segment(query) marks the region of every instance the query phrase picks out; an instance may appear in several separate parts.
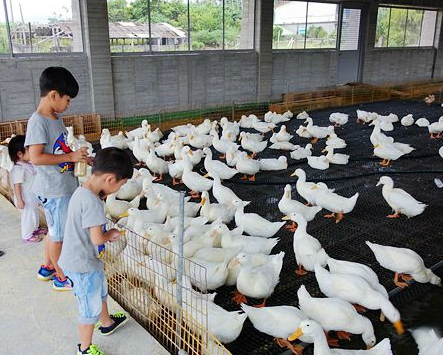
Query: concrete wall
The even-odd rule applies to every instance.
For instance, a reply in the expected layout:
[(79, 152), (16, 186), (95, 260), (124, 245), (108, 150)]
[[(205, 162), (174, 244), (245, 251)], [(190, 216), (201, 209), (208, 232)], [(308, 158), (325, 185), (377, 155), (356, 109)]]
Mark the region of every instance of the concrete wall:
[(272, 56), (272, 101), (280, 100), (282, 95), (286, 93), (300, 91), (312, 90), (316, 88), (334, 85), (337, 83), (337, 59), (338, 61), (337, 51), (334, 50), (330, 51), (309, 51), (311, 52), (296, 51), (274, 52)]
[(88, 65), (86, 55), (77, 55), (75, 56), (28, 57), (18, 58), (0, 58), (0, 121), (25, 118), (29, 117), (36, 108), (39, 102), (40, 97), (39, 86), (39, 78), (42, 71), (49, 66), (63, 66), (71, 71), (79, 83), (80, 89), (78, 96), (72, 102), (70, 107), (66, 112), (67, 114), (74, 113), (83, 113), (92, 111), (90, 84)]
[(112, 56), (112, 65), (115, 109), (116, 113), (143, 111), (173, 111), (215, 106), (225, 104), (230, 104), (234, 101), (239, 102), (248, 102), (255, 101), (257, 96), (257, 57), (255, 53), (230, 52), (208, 53), (169, 55), (156, 55), (152, 56), (144, 55)]

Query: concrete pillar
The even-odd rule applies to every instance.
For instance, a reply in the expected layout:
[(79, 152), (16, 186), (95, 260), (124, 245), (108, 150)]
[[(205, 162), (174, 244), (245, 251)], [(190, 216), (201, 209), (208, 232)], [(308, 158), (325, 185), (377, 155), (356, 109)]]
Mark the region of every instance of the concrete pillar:
[(256, 51), (258, 55), (257, 84), (258, 85), (257, 92), (257, 101), (270, 101), (272, 94), (272, 51), (273, 29), (273, 14), (274, 0), (257, 0), (256, 7), (256, 40), (255, 38)]
[(240, 49), (249, 49), (253, 48), (253, 43), (254, 39), (252, 34), (254, 33), (254, 29), (255, 21), (254, 23), (255, 15), (255, 0), (242, 0), (242, 15), (241, 26), (240, 45)]
[(73, 0), (71, 1), (72, 11), (72, 27), (71, 27), (73, 38), (73, 42), (72, 51), (75, 52), (82, 52), (83, 50), (82, 31), (82, 24), (81, 17), (80, 4), (78, 0)]
[(433, 79), (443, 79), (443, 30), (442, 32), (443, 26), (443, 12), (439, 11), (437, 18), (437, 21), (435, 37), (435, 41), (434, 45), (436, 49), (434, 66), (432, 75)]
[(92, 102), (93, 111), (110, 116), (114, 116), (114, 97), (112, 67), (109, 39), (108, 14), (107, 9), (107, 2), (103, 0), (80, 0), (83, 19), (84, 35), (84, 46), (89, 62)]

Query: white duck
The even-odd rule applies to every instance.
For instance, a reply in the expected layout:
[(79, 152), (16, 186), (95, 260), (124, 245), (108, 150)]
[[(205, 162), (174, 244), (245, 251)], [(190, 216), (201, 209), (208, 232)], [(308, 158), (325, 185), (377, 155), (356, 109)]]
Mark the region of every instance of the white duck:
[[(163, 177), (163, 174), (168, 173), (168, 163), (164, 160), (156, 156), (155, 151), (151, 149), (146, 159), (146, 166), (154, 173), (154, 177), (157, 181), (161, 181)], [(160, 175), (157, 178), (156, 174)]]
[[(237, 158), (236, 164), (235, 166), (237, 171), (245, 175), (240, 179), (244, 180), (248, 179), (250, 181), (255, 181), (255, 176), (257, 172), (259, 172), (260, 168), (260, 164), (258, 161), (248, 157), (246, 152), (241, 152)], [(249, 177), (249, 179), (247, 175), (251, 176)]]
[(293, 247), (296, 261), (299, 266), (295, 273), (300, 276), (307, 274), (307, 271), (313, 271), (316, 264), (326, 265), (328, 256), (318, 240), (314, 237), (307, 233), (306, 229), (308, 224), (302, 215), (296, 213), (292, 213), (289, 215), (282, 218), (285, 220), (291, 220), (297, 224), (297, 228), (293, 236)]
[(277, 124), (284, 122), (286, 122), (290, 120), (290, 118), (285, 115), (281, 114), (277, 114), (276, 112), (272, 112), (270, 111), (265, 114), (264, 119), (265, 122)]
[(417, 126), (422, 127), (428, 127), (430, 124), (429, 120), (426, 120), (428, 119), (422, 117), (422, 118), (417, 119), (415, 123)]
[(126, 131), (125, 133), (127, 137), (131, 140), (135, 140), (136, 135), (139, 138), (143, 138), (147, 131), (149, 125), (147, 120), (142, 120), (141, 125), (141, 127), (139, 127), (130, 131)]
[(441, 338), (436, 334), (436, 330), (426, 327), (420, 327), (411, 331), (412, 335), (418, 346), (419, 351), (418, 355), (438, 355), (443, 354), (443, 338)]
[(327, 188), (326, 184), (320, 183), (306, 182), (306, 174), (303, 169), (297, 168), (291, 175), (291, 177), (295, 176), (299, 177), (296, 184), (297, 193), (302, 197), (311, 205), (316, 205), (316, 198), (318, 194), (324, 190), (334, 191)]
[(259, 122), (259, 120), (256, 115), (251, 114), (248, 116), (242, 115), (242, 116), (239, 122), (241, 128), (252, 128), (255, 123)]
[(423, 260), (416, 252), (411, 249), (380, 245), (366, 241), (366, 243), (373, 252), (377, 260), (381, 266), (396, 273), (395, 274), (394, 283), (402, 288), (407, 286), (407, 284), (398, 281), (399, 276), (406, 281), (413, 279), (418, 282), (423, 283), (428, 283), (441, 286), (441, 279), (433, 273), (431, 269), (426, 268)]
[(237, 226), (242, 230), (250, 235), (255, 236), (267, 238), (273, 237), (281, 228), (286, 222), (271, 222), (266, 219), (255, 213), (244, 213), (244, 207), (250, 203), (239, 200), (235, 200), (231, 203), (236, 207), (235, 216), (235, 221)]
[[(441, 135), (443, 131), (443, 116), (441, 116), (438, 121), (428, 125), (428, 130), (430, 134), (430, 138), (433, 139), (437, 138), (441, 138)], [(436, 137), (435, 135), (436, 133)]]
[[(282, 257), (286, 253), (282, 252), (276, 254), (269, 255), (262, 253), (250, 254), (252, 266), (256, 267), (261, 266), (270, 263), (274, 262), (273, 259), (277, 259)], [(237, 279), (241, 268), (240, 265), (228, 265), (228, 277), (225, 284), (227, 286), (232, 286), (236, 285)], [(236, 256), (243, 250), (241, 250), (234, 256)], [(241, 247), (236, 247), (241, 249), (243, 247), (239, 246)], [(223, 251), (226, 248), (222, 248)], [(229, 248), (232, 249), (234, 248)]]
[(376, 186), (383, 185), (382, 192), (383, 197), (395, 213), (396, 214), (388, 215), (388, 218), (398, 218), (402, 214), (406, 215), (408, 218), (413, 217), (420, 215), (424, 211), (427, 206), (421, 202), (412, 197), (410, 194), (403, 190), (398, 188), (394, 188), (394, 183), (391, 177), (386, 176), (382, 176), (378, 182)]
[(191, 196), (194, 198), (200, 198), (199, 192), (210, 190), (212, 187), (213, 181), (204, 177), (197, 173), (192, 171), (191, 164), (187, 155), (184, 158), (185, 167), (184, 168), (182, 178), (183, 183), (191, 190)]
[(231, 222), (234, 217), (235, 211), (236, 211), (234, 205), (225, 205), (210, 203), (209, 193), (206, 191), (202, 191), (202, 197), (201, 204), (200, 215), (206, 217), (210, 223), (215, 222), (218, 218), (222, 222), (227, 224)]
[(126, 182), (119, 190), (116, 194), (116, 197), (121, 200), (125, 200), (130, 201), (133, 199), (142, 192), (142, 179), (139, 175), (137, 170), (134, 169), (133, 177)]
[(277, 132), (275, 137), (277, 142), (286, 142), (290, 141), (293, 137), (294, 136), (288, 133), (285, 125), (282, 125), (279, 132), (278, 133)]
[[(276, 142), (269, 146), (269, 149), (277, 150), (292, 151), (296, 150), (297, 148), (297, 146), (290, 142)], [(275, 133), (274, 134), (275, 136)], [(271, 138), (272, 140), (272, 137)]]
[(309, 114), (305, 111), (301, 111), (303, 112), (298, 113), (296, 117), (297, 120), (306, 120), (309, 116)]
[(441, 158), (443, 158), (443, 146), (441, 147), (440, 147), (438, 152)]
[(212, 144), (213, 137), (209, 135), (199, 135), (195, 132), (192, 132), (192, 133), (188, 135), (189, 139), (189, 144), (193, 147), (197, 149), (201, 149), (202, 148), (211, 146)]
[(105, 207), (106, 212), (113, 218), (117, 218), (131, 208), (138, 208), (140, 203), (141, 196), (139, 195), (138, 195), (130, 202), (125, 201), (116, 199), (116, 193), (108, 195), (108, 196), (106, 200)]
[(186, 136), (191, 133), (192, 129), (194, 129), (194, 126), (190, 123), (189, 123), (185, 125), (181, 125), (173, 127), (172, 130), (173, 131), (180, 136)]
[(334, 153), (334, 148), (330, 146), (326, 146), (322, 152), (327, 152), (326, 156), (329, 162), (333, 164), (345, 165), (348, 164), (349, 158), (351, 156), (344, 154), (338, 153)]
[(235, 311), (229, 312), (221, 307), (214, 303), (210, 302), (208, 305), (208, 331), (222, 343), (226, 344), (232, 342), (237, 339), (243, 329), (243, 325), (247, 317), (247, 315), (239, 311)]
[(313, 126), (313, 121), (311, 117), (308, 117), (305, 122), (305, 123), (309, 124), (306, 127), (307, 132), (313, 137), (312, 143), (317, 143), (318, 139), (325, 138), (332, 132), (327, 128), (329, 127), (321, 127), (314, 125)]
[(300, 125), (296, 131), (296, 134), (301, 137), (304, 138), (312, 138), (311, 134), (310, 134), (305, 126), (301, 125)]
[(301, 285), (297, 293), (300, 309), (305, 313), (307, 317), (319, 323), (326, 332), (332, 331), (336, 331), (340, 339), (346, 339), (350, 340), (349, 333), (356, 334), (361, 334), (364, 341), (368, 349), (373, 347), (376, 342), (373, 325), (369, 319), (360, 315), (350, 303), (337, 298), (315, 298), (311, 296), (304, 285)]
[(327, 170), (329, 167), (329, 161), (327, 157), (323, 155), (321, 156), (309, 156), (307, 157), (308, 161), (308, 165), (314, 169), (321, 170)]
[(191, 266), (190, 272), (191, 281), (192, 285), (198, 288), (200, 291), (205, 292), (209, 290), (214, 290), (224, 285), (228, 274), (227, 267), (227, 262), (225, 261), (218, 263), (207, 261), (199, 260), (199, 264), (203, 267), (206, 272), (206, 278), (202, 277), (202, 270), (203, 269)]
[(229, 188), (221, 184), (221, 180), (215, 172), (209, 172), (208, 174), (212, 179), (213, 177), (213, 183), (212, 192), (214, 197), (218, 202), (219, 203), (223, 205), (230, 205), (235, 200), (240, 200), (238, 196)]
[(374, 347), (368, 350), (355, 350), (333, 349), (329, 348), (323, 328), (316, 322), (312, 320), (304, 320), (299, 325), (299, 327), (295, 333), (288, 338), (289, 341), (293, 341), (300, 338), (302, 336), (307, 336), (312, 337), (314, 344), (314, 355), (393, 355), (389, 338), (384, 339)]
[(195, 127), (195, 133), (198, 135), (205, 135), (209, 134), (209, 133), (213, 127), (213, 126), (210, 120), (209, 119), (205, 119), (202, 123)]
[(394, 326), (398, 334), (404, 334), (404, 329), (400, 319), (400, 313), (393, 305), (389, 299), (379, 292), (373, 289), (367, 281), (359, 276), (346, 274), (335, 274), (331, 273), (318, 264), (315, 267), (315, 275), (321, 291), (328, 297), (336, 297), (342, 299), (351, 303), (360, 305), (366, 308), (374, 310), (381, 310), (386, 317)]
[(368, 266), (360, 263), (343, 260), (339, 260), (329, 257), (327, 262), (329, 267), (329, 269), (332, 273), (347, 274), (357, 275), (361, 277), (367, 281), (371, 286), (374, 289), (382, 294), (387, 298), (389, 298), (388, 293), (384, 286), (380, 284), (377, 274)]
[(261, 122), (259, 121), (253, 123), (253, 127), (252, 128), (261, 133), (264, 134), (274, 130), (276, 126), (274, 123)]
[(298, 147), (290, 153), (290, 157), (295, 160), (298, 160), (305, 159), (310, 156), (312, 156), (312, 145), (313, 144), (309, 143), (303, 148), (304, 147)]
[(354, 208), (359, 197), (359, 193), (355, 193), (352, 197), (348, 198), (339, 195), (335, 193), (325, 189), (319, 188), (316, 197), (316, 204), (327, 210), (332, 213), (324, 216), (326, 218), (336, 218), (336, 223), (338, 223), (344, 218), (344, 214), (351, 212)]
[(253, 152), (252, 157), (256, 157), (257, 153), (261, 152), (265, 149), (267, 145), (267, 141), (258, 141), (251, 139), (247, 136), (246, 132), (241, 132), (240, 135), (239, 140), (241, 141), (241, 145), (243, 149), (250, 151), (252, 154)]
[(227, 118), (226, 117), (222, 117), (220, 120), (220, 126), (224, 129), (228, 130), (236, 137), (239, 135), (240, 131), (240, 126), (238, 122), (229, 122)]
[(194, 167), (198, 164), (199, 164), (202, 159), (204, 155), (202, 150), (200, 149), (194, 151), (188, 146), (184, 146), (182, 150), (182, 160), (186, 155), (189, 160), (189, 161), (192, 165), (192, 167)]
[(263, 171), (273, 171), (286, 170), (288, 166), (287, 160), (287, 156), (281, 156), (277, 158), (259, 159), (258, 160), (260, 164), (260, 170)]
[(412, 114), (409, 114), (405, 116), (401, 119), (401, 124), (406, 127), (414, 124), (414, 119)]
[(179, 185), (181, 182), (182, 175), (184, 170), (184, 161), (182, 160), (177, 160), (174, 162), (170, 162), (168, 165), (168, 171), (169, 175), (173, 178), (173, 186)]
[[(307, 316), (298, 308), (290, 306), (279, 306), (259, 308), (249, 306), (245, 304), (241, 304), (241, 307), (252, 323), (254, 327), (261, 332), (273, 337), (279, 346), (286, 347), (294, 353), (298, 353), (297, 350), (303, 350), (299, 345), (292, 345), (287, 339), (298, 327), (301, 321), (307, 319)], [(312, 342), (312, 338), (304, 336), (300, 340), (304, 342)]]
[(280, 258), (275, 260), (271, 263), (262, 266), (254, 267), (252, 264), (250, 255), (245, 253), (240, 253), (237, 257), (232, 260), (230, 264), (240, 263), (241, 268), (237, 280), (237, 286), (238, 294), (232, 299), (238, 303), (247, 303), (245, 296), (260, 299), (264, 299), (262, 303), (255, 307), (264, 307), (267, 299), (274, 291), (275, 287), (279, 282), (279, 277), (282, 267), (284, 254), (282, 254)]
[(393, 144), (383, 143), (379, 143), (374, 146), (374, 155), (378, 157), (383, 159), (381, 163), (379, 164), (386, 167), (391, 164), (391, 160), (396, 160), (398, 159), (405, 154), (394, 146)]
[(333, 122), (336, 127), (346, 124), (348, 121), (348, 119), (349, 115), (347, 114), (337, 112), (330, 114), (329, 120), (332, 124)]
[(378, 114), (374, 112), (369, 112), (361, 110), (357, 110), (357, 123), (363, 122), (363, 124), (368, 123), (378, 118)]
[(226, 153), (225, 158), (226, 156), (226, 161), (228, 166), (235, 167), (237, 160), (241, 153), (242, 152), (237, 149), (239, 148), (231, 147)]
[(347, 145), (345, 141), (337, 136), (337, 134), (333, 133), (329, 135), (326, 141), (326, 145), (331, 147), (335, 149), (339, 149), (346, 148)]
[[(291, 194), (292, 190), (291, 185), (287, 184), (284, 189), (284, 192), (282, 197), (278, 204), (278, 207), (281, 213), (285, 215), (289, 215), (292, 213), (297, 213), (302, 215), (305, 219), (308, 222), (312, 221), (315, 217), (318, 212), (322, 209), (320, 206), (314, 206), (310, 207), (303, 204), (295, 200), (292, 200)], [(290, 227), (295, 232), (295, 222), (294, 224)]]
[(212, 160), (212, 152), (210, 148), (205, 147), (202, 152), (206, 155), (204, 161), (204, 166), (207, 172), (213, 172), (223, 180), (230, 179), (239, 172), (235, 169), (231, 168), (222, 162), (217, 160)]
[(228, 140), (221, 140), (218, 135), (219, 134), (215, 131), (211, 131), (211, 134), (213, 137), (212, 145), (216, 151), (223, 154), (220, 157), (220, 159), (224, 159), (228, 150), (232, 149), (237, 150), (239, 146), (239, 145), (232, 142)]
[(279, 241), (279, 238), (269, 238), (269, 239), (257, 237), (232, 235), (228, 228), (224, 224), (220, 224), (216, 226), (215, 231), (217, 235), (221, 236), (221, 244), (222, 248), (228, 248), (241, 247), (243, 252), (250, 254), (255, 254), (262, 253), (268, 255), (270, 254), (272, 250)]

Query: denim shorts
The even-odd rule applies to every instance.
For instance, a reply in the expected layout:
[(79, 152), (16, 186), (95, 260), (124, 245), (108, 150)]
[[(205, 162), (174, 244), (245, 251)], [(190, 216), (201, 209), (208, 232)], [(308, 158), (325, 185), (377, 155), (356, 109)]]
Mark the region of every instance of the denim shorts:
[(108, 293), (107, 282), (103, 270), (98, 270), (87, 273), (78, 273), (66, 272), (66, 275), (73, 281), (73, 290), (79, 306), (79, 324), (94, 324), (99, 321), (102, 308), (102, 302), (106, 301)]
[(71, 195), (67, 195), (59, 198), (47, 198), (39, 196), (38, 197), (44, 208), (46, 220), (48, 228), (49, 239), (54, 242), (63, 242), (65, 226), (67, 215), (68, 207)]

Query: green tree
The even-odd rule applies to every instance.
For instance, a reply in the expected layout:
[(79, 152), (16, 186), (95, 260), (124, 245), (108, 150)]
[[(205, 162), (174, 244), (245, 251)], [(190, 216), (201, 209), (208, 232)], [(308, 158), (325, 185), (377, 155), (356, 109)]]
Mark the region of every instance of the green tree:
[(311, 25), (308, 28), (307, 34), (307, 38), (328, 38), (328, 33), (322, 28), (324, 27)]
[(129, 21), (131, 20), (130, 11), (129, 13), (129, 8), (127, 5), (126, 0), (110, 0), (107, 2), (109, 22)]

